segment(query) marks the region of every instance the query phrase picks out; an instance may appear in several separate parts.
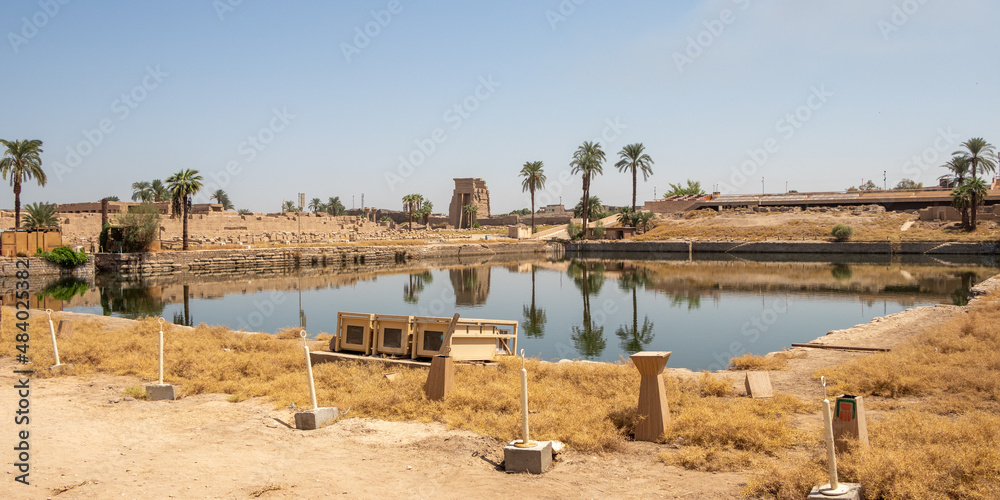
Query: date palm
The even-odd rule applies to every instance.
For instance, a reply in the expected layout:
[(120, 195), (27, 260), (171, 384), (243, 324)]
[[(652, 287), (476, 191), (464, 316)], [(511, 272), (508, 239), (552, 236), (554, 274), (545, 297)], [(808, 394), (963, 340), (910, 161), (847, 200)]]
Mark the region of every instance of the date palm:
[(152, 193), (154, 202), (160, 202), (169, 200), (172, 196), (169, 188), (159, 179), (155, 179), (150, 182), (150, 189)]
[(144, 181), (133, 182), (131, 186), (133, 192), (131, 197), (132, 201), (139, 201), (144, 203), (152, 201), (153, 193), (150, 182)]
[(412, 224), (414, 215), (420, 208), (423, 199), (422, 195), (411, 193), (402, 197), (404, 211), (408, 212), (409, 220), (409, 230), (412, 231)]
[(590, 187), (592, 179), (595, 175), (601, 175), (603, 172), (603, 166), (606, 156), (599, 143), (585, 141), (576, 151), (570, 164), (574, 174), (580, 173), (582, 175), (583, 193), (583, 238), (586, 239), (588, 227), (588, 221), (590, 193)]
[(529, 191), (531, 200), (531, 234), (535, 233), (535, 191), (539, 189), (544, 189), (546, 178), (543, 169), (543, 161), (535, 161), (533, 162), (526, 162), (522, 168), (519, 174), (522, 178), (522, 191)]
[(324, 210), (324, 204), (320, 198), (314, 198), (310, 200), (308, 206), (309, 210), (315, 213), (319, 212)]
[(622, 150), (618, 153), (620, 158), (616, 165), (620, 172), (626, 172), (631, 171), (632, 177), (632, 202), (630, 206), (634, 209), (636, 205), (637, 181), (637, 173), (642, 171), (644, 182), (653, 173), (651, 167), (654, 162), (650, 156), (645, 153), (645, 149), (643, 143), (635, 143), (624, 146)]
[[(939, 177), (939, 180), (944, 182), (946, 187), (958, 188), (964, 184), (970, 168), (970, 161), (968, 156), (964, 155), (955, 155), (946, 163), (942, 167), (948, 169), (950, 173)], [(969, 205), (965, 201), (953, 201), (953, 205), (961, 210), (962, 223), (962, 227), (968, 228), (970, 223), (969, 216)]]
[(167, 184), (171, 192), (173, 200), (180, 205), (182, 213), (182, 250), (188, 250), (188, 208), (190, 201), (190, 197), (195, 195), (203, 186), (202, 182), (203, 178), (199, 174), (198, 170), (188, 169), (184, 169), (174, 174), (166, 179)]
[(40, 156), (42, 152), (42, 140), (0, 140), (0, 144), (6, 148), (4, 155), (0, 162), (0, 174), (5, 179), (9, 179), (15, 196), (15, 229), (19, 229), (21, 220), (20, 211), (20, 197), (23, 182), (34, 178), (39, 186), (45, 186), (47, 179), (42, 167), (42, 162)]
[(214, 200), (219, 204), (223, 205), (223, 210), (232, 210), (234, 207), (230, 200), (228, 194), (222, 189), (218, 189), (211, 194), (209, 198), (210, 199)]
[(468, 222), (470, 229), (476, 222), (476, 215), (478, 211), (478, 205), (470, 204), (465, 206), (463, 210), (468, 216)]
[(23, 226), (29, 228), (40, 228), (59, 227), (58, 219), (55, 210), (55, 204), (45, 203), (35, 203), (26, 205), (25, 209), (25, 213), (23, 217)]
[[(965, 149), (953, 154), (967, 156), (971, 169), (971, 175), (973, 180), (978, 179), (978, 172), (991, 173), (995, 171), (997, 166), (995, 161), (991, 157), (995, 152), (994, 146), (982, 138), (971, 138), (960, 145)], [(970, 230), (975, 230), (977, 226), (977, 218), (978, 206), (983, 202), (977, 198), (981, 195), (977, 189), (970, 190), (971, 196)]]
[(337, 197), (329, 197), (327, 202), (325, 205), (325, 210), (330, 214), (336, 216), (343, 215), (345, 212), (345, 208), (340, 199), (338, 195)]

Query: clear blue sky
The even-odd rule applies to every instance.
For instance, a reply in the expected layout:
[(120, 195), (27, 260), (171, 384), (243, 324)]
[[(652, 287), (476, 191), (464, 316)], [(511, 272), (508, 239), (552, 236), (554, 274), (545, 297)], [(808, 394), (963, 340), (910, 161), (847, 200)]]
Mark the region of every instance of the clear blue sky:
[[(132, 181), (162, 179), (183, 168), (199, 169), (210, 185), (220, 180), (238, 208), (275, 212), (285, 199), (339, 196), (345, 202), (398, 209), (402, 195), (416, 191), (446, 212), (455, 177), (482, 177), (490, 188), (494, 213), (528, 206), (516, 174), (526, 161), (544, 161), (552, 195), (538, 199), (574, 205), (582, 192), (578, 176), (562, 183), (573, 151), (585, 140), (600, 140), (609, 158), (592, 191), (608, 204), (623, 205), (630, 199), (630, 178), (613, 167), (618, 151), (627, 143), (642, 142), (655, 161), (653, 177), (639, 184), (639, 203), (688, 178), (729, 191), (752, 192), (785, 190), (838, 190), (887, 175), (890, 186), (905, 176), (932, 184), (948, 154), (973, 135), (999, 144), (1000, 4), (986, 0), (787, 2), (757, 0), (671, 1), (544, 0), (495, 2), (386, 0), (349, 2), (236, 0), (124, 1), (37, 0), (4, 2), (2, 20), (0, 138), (43, 140), (47, 187), (25, 186), (22, 201), (78, 202), (113, 195), (128, 199)], [(8, 187), (0, 191), (0, 207), (12, 207), (13, 195)], [(930, 158), (932, 168), (906, 163), (918, 154)], [(400, 156), (421, 160), (411, 168), (400, 165)], [(749, 176), (732, 174), (742, 163)]]

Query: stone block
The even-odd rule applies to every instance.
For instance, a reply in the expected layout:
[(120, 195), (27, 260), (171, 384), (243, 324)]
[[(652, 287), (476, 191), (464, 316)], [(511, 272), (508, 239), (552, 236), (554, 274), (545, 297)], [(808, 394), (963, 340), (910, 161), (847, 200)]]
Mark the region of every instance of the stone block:
[(822, 499), (829, 500), (860, 500), (863, 498), (861, 492), (861, 485), (857, 483), (840, 483), (841, 489), (845, 490), (844, 493), (831, 495), (822, 491), (829, 488), (829, 484), (814, 487), (807, 498), (807, 500), (818, 500)]
[(769, 374), (766, 372), (747, 372), (745, 380), (745, 388), (748, 396), (752, 398), (770, 398), (774, 396)]
[(171, 401), (175, 399), (174, 386), (169, 384), (154, 384), (145, 386), (146, 396), (149, 401), (172, 400)]
[(504, 464), (506, 472), (511, 472), (515, 473), (526, 472), (533, 474), (541, 474), (547, 471), (551, 467), (553, 454), (552, 443), (549, 441), (538, 441), (534, 447), (520, 448), (515, 445), (521, 441), (515, 440), (508, 444), (504, 449)]
[(296, 429), (303, 430), (315, 430), (335, 422), (339, 415), (338, 407), (322, 407), (314, 409), (299, 412), (294, 415)]

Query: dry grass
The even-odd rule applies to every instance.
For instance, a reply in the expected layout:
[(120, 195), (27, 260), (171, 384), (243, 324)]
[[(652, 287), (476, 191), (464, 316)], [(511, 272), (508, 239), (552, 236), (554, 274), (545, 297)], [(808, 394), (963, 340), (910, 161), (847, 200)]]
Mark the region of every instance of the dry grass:
[[(1000, 294), (994, 293), (974, 305), (970, 311), (933, 330), (928, 330), (890, 352), (871, 355), (820, 372), (834, 383), (834, 390), (867, 396), (871, 402), (866, 406), (892, 408), (882, 420), (869, 417), (870, 449), (856, 448), (837, 459), (842, 481), (860, 482), (868, 499), (992, 499), (1000, 495)], [(814, 459), (783, 463), (789, 473), (761, 475), (751, 483), (747, 494), (781, 498), (801, 498), (810, 486), (797, 478), (822, 476), (824, 465), (820, 452), (814, 450)]]
[(758, 355), (748, 354), (741, 356), (731, 358), (729, 364), (729, 369), (733, 370), (748, 371), (775, 371), (787, 369), (788, 360), (803, 357), (805, 353), (795, 354), (785, 351), (764, 355)]
[(850, 241), (996, 241), (999, 235), (997, 230), (988, 228), (989, 223), (984, 223), (975, 233), (953, 228), (938, 228), (936, 224), (917, 221), (908, 231), (902, 233), (901, 228), (906, 221), (915, 220), (915, 216), (904, 213), (888, 212), (880, 214), (870, 214), (852, 215), (848, 213), (804, 214), (768, 213), (742, 215), (718, 214), (713, 211), (688, 212), (683, 219), (660, 220), (655, 228), (642, 235), (634, 237), (633, 241), (652, 241), (676, 239), (735, 240), (759, 241), (766, 240), (781, 240), (834, 241), (830, 233), (834, 225), (841, 223), (851, 226), (854, 231)]

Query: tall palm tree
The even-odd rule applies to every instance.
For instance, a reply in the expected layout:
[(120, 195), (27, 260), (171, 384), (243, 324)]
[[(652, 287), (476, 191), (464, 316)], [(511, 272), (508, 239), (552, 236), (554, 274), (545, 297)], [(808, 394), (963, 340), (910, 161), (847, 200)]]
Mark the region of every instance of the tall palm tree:
[(654, 163), (651, 157), (645, 153), (645, 149), (643, 143), (635, 143), (624, 146), (622, 150), (618, 153), (620, 158), (616, 165), (620, 172), (631, 171), (632, 177), (632, 202), (630, 206), (634, 209), (636, 205), (637, 181), (637, 172), (641, 170), (645, 182), (652, 173), (651, 165)]
[[(995, 152), (994, 146), (982, 138), (971, 138), (960, 145), (966, 150), (954, 153), (967, 156), (970, 163), (972, 179), (974, 180), (978, 178), (978, 172), (981, 168), (982, 173), (990, 173), (995, 171), (997, 166), (991, 157)], [(981, 194), (976, 190), (971, 191), (971, 213), (969, 229), (974, 231), (977, 226), (977, 217), (978, 207), (982, 202), (976, 198)]]
[(313, 213), (319, 212), (324, 210), (324, 204), (320, 198), (314, 198), (309, 201), (308, 207)]
[(595, 175), (600, 175), (604, 172), (602, 164), (605, 160), (606, 156), (599, 143), (585, 141), (576, 151), (570, 164), (572, 167), (572, 174), (581, 173), (583, 185), (583, 239), (587, 237), (590, 192), (591, 179)]
[(538, 189), (544, 189), (544, 185), (546, 177), (543, 171), (543, 161), (535, 161), (533, 162), (526, 162), (522, 168), (519, 174), (523, 178), (522, 183), (522, 191), (530, 191), (531, 203), (531, 234), (535, 233), (535, 191)]
[(202, 182), (203, 178), (199, 175), (198, 170), (186, 169), (178, 172), (167, 178), (166, 181), (172, 194), (173, 199), (180, 203), (182, 214), (182, 250), (188, 250), (188, 208), (190, 201), (190, 197), (196, 194), (203, 186)]
[(969, 199), (971, 216), (970, 221), (970, 230), (974, 231), (977, 227), (976, 214), (981, 206), (985, 203), (985, 199), (989, 192), (989, 186), (982, 178), (974, 178), (966, 181), (965, 185), (965, 189), (968, 193)]
[(223, 205), (223, 210), (232, 210), (234, 207), (230, 200), (228, 194), (222, 189), (218, 189), (210, 195), (209, 199), (213, 199), (219, 204)]
[(472, 204), (464, 206), (463, 211), (469, 216), (467, 220), (470, 228), (476, 223), (476, 215), (478, 211), (478, 205)]
[[(944, 181), (946, 187), (959, 188), (965, 183), (965, 179), (969, 172), (970, 166), (970, 161), (968, 155), (955, 155), (946, 163), (942, 167), (948, 169), (950, 173), (939, 177), (939, 180)], [(953, 199), (953, 205), (961, 210), (962, 223), (962, 227), (968, 228), (970, 223), (969, 216), (968, 204), (964, 202), (955, 202)]]
[(531, 338), (542, 338), (544, 335), (544, 325), (546, 321), (546, 314), (543, 309), (536, 307), (535, 292), (535, 282), (536, 264), (531, 264), (531, 272), (532, 284), (531, 301), (530, 308), (527, 304), (523, 306), (523, 312), (525, 320), (524, 331), (526, 337)]
[(39, 186), (45, 186), (47, 179), (42, 167), (40, 156), (42, 152), (42, 140), (0, 140), (0, 145), (6, 147), (6, 151), (0, 162), (0, 173), (5, 180), (9, 177), (15, 198), (15, 229), (19, 229), (21, 220), (20, 211), (20, 196), (22, 188), (22, 182), (34, 178)]
[(150, 188), (153, 195), (153, 201), (156, 202), (168, 201), (172, 196), (169, 188), (159, 179), (155, 179), (150, 182)]
[(336, 216), (344, 214), (345, 210), (344, 206), (340, 200), (339, 196), (335, 197), (329, 197), (327, 202), (325, 206), (325, 210), (330, 214)]
[(402, 197), (404, 211), (408, 212), (409, 218), (409, 230), (412, 230), (413, 217), (415, 212), (420, 209), (420, 205), (423, 200), (422, 195), (411, 193)]
[(59, 227), (58, 218), (55, 211), (55, 204), (35, 202), (27, 204), (25, 208), (25, 213), (23, 217), (23, 221), (24, 227), (33, 228), (38, 228)]
[(151, 183), (146, 181), (140, 181), (132, 183), (131, 187), (133, 191), (131, 198), (134, 201), (140, 201), (144, 203), (151, 201), (153, 196), (153, 192), (151, 187)]

